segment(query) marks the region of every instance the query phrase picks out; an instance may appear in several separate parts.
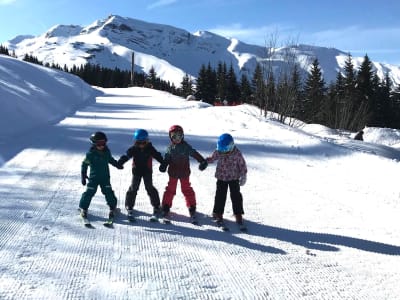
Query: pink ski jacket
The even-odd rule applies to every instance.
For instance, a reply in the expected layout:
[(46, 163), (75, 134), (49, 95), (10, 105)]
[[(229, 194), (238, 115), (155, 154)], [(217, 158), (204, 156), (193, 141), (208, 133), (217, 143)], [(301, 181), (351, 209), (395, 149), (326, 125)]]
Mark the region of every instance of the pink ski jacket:
[(239, 149), (235, 146), (231, 152), (225, 154), (223, 153), (219, 153), (216, 149), (211, 156), (207, 158), (207, 162), (210, 163), (217, 161), (215, 176), (218, 180), (227, 181), (237, 180), (247, 174), (247, 168), (245, 160), (242, 154)]

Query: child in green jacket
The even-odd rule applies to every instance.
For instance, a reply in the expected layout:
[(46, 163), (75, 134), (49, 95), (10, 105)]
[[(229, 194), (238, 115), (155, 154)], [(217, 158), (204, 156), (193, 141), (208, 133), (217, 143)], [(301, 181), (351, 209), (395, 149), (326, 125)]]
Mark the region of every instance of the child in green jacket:
[[(99, 131), (92, 134), (90, 138), (92, 145), (88, 152), (86, 154), (81, 166), (81, 183), (85, 186), (88, 178), (87, 190), (82, 194), (79, 205), (82, 217), (87, 218), (87, 211), (91, 201), (97, 190), (99, 185), (101, 189), (101, 192), (105, 195), (106, 201), (110, 209), (109, 218), (113, 218), (115, 209), (117, 205), (117, 199), (111, 186), (110, 179), (110, 173), (108, 163), (119, 169), (123, 168), (112, 156), (110, 151), (106, 144), (107, 138), (105, 134)], [(90, 172), (89, 177), (87, 177), (87, 170), (90, 165)]]

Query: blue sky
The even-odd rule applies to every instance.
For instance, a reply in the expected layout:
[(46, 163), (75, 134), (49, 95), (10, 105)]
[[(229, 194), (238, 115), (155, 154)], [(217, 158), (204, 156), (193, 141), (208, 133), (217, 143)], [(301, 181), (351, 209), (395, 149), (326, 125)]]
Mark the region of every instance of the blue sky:
[(208, 30), (227, 37), (234, 37), (251, 44), (284, 46), (291, 42), (336, 48), (350, 53), (354, 56), (362, 56), (368, 53), (370, 60), (400, 65), (400, 1), (396, 0), (334, 0), (206, 0), (59, 0), (0, 0), (0, 44), (20, 34), (40, 35), (56, 24), (87, 26), (96, 20), (105, 18), (111, 14), (138, 19), (149, 22), (171, 25), (192, 32), (199, 30)]

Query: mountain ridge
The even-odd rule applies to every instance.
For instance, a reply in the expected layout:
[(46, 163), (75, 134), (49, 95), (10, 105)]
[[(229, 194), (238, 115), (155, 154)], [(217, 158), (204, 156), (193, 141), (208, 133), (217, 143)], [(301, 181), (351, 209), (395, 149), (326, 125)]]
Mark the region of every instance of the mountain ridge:
[[(199, 30), (194, 33), (173, 26), (148, 22), (116, 15), (110, 15), (106, 19), (98, 20), (87, 26), (83, 27), (79, 25), (58, 25), (51, 27), (48, 31), (37, 37), (19, 36), (3, 44), (10, 50), (14, 51), (19, 59), (27, 53), (35, 56), (45, 63), (65, 65), (70, 68), (74, 65), (80, 65), (88, 62), (110, 68), (118, 68), (122, 70), (131, 70), (131, 53), (135, 52), (135, 71), (146, 73), (153, 67), (159, 77), (178, 86), (186, 73), (195, 79), (202, 65), (211, 64), (215, 69), (220, 61), (225, 62), (229, 67), (231, 63), (239, 79), (243, 73), (251, 78), (258, 62), (268, 61), (278, 73), (282, 67), (284, 56), (290, 51), (295, 54), (304, 74), (308, 71), (309, 66), (314, 58), (318, 58), (326, 83), (334, 81), (338, 71), (342, 69), (348, 54), (338, 49), (307, 45), (303, 44), (274, 48), (272, 55), (268, 47), (248, 44), (234, 38), (226, 38), (205, 30)], [(393, 83), (400, 84), (400, 67), (377, 62), (373, 62), (373, 67), (382, 80), (387, 72)], [(352, 57), (355, 69), (361, 64), (363, 57)]]

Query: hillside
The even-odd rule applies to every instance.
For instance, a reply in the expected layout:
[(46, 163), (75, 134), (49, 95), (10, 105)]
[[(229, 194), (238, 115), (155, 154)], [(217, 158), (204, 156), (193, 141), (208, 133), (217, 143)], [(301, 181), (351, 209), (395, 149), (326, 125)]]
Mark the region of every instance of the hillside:
[[(22, 57), (26, 54), (32, 54), (45, 63), (64, 65), (70, 67), (88, 62), (101, 65), (112, 69), (116, 67), (123, 70), (131, 70), (131, 52), (135, 52), (135, 71), (139, 72), (143, 71), (148, 73), (152, 66), (160, 78), (179, 86), (186, 73), (196, 79), (202, 64), (210, 64), (215, 67), (223, 60), (229, 66), (231, 62), (239, 79), (242, 74), (252, 77), (257, 62), (268, 61), (277, 74), (282, 72), (283, 62), (289, 56), (294, 55), (305, 73), (314, 58), (318, 58), (326, 83), (335, 80), (338, 70), (342, 69), (346, 58), (348, 54), (337, 49), (306, 45), (298, 45), (294, 47), (287, 45), (250, 45), (233, 38), (227, 38), (205, 31), (200, 31), (193, 33), (167, 25), (150, 23), (134, 19), (111, 15), (103, 20), (97, 20), (92, 24), (85, 27), (78, 25), (56, 25), (41, 35), (36, 37), (20, 36), (3, 44), (15, 52), (17, 56)], [(373, 66), (382, 80), (387, 72), (393, 83), (400, 84), (400, 67), (373, 62)], [(362, 63), (363, 57), (354, 57), (355, 69)], [(266, 49), (271, 46), (276, 48)]]

